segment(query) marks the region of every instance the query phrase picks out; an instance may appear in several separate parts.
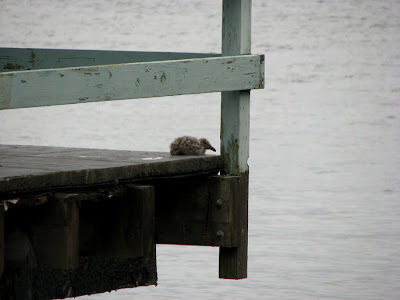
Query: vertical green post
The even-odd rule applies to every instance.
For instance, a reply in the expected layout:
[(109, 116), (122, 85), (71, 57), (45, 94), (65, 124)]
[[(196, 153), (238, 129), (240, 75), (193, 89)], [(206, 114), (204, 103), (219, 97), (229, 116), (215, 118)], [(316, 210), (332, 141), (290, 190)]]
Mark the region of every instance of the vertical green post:
[[(240, 212), (238, 223), (241, 231), (239, 247), (229, 248), (220, 247), (219, 264), (219, 278), (236, 279), (247, 278), (247, 256), (248, 234), (248, 181), (249, 171), (247, 162), (249, 155), (249, 132), (250, 110), (250, 90), (243, 91), (223, 92), (221, 96), (221, 154), (224, 160), (224, 173), (230, 175), (239, 176), (240, 184), (240, 197), (238, 197)], [(232, 55), (250, 54), (251, 50), (251, 0), (223, 0), (222, 41), (222, 56)]]

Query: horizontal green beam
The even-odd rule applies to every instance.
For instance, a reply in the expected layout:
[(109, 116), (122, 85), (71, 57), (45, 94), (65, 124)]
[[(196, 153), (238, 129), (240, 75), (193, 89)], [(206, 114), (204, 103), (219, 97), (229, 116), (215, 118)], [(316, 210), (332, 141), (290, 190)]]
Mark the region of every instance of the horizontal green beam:
[(202, 53), (157, 52), (118, 51), (102, 50), (82, 50), (60, 49), (19, 48), (0, 48), (0, 72), (60, 68), (114, 64), (157, 61), (172, 60), (200, 58), (221, 56), (220, 54)]
[(242, 90), (259, 89), (264, 87), (264, 55), (240, 55), (233, 56), (191, 59), (119, 64), (98, 66), (65, 68), (24, 71), (6, 72), (0, 73), (0, 109), (20, 108), (114, 100), (129, 99), (203, 93)]

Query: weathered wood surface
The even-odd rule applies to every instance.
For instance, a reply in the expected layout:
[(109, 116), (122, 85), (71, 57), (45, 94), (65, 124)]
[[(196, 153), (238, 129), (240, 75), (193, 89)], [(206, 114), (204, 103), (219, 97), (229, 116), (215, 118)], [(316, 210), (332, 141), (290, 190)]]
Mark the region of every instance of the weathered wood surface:
[(5, 270), (0, 282), (0, 299), (9, 300), (38, 300), (57, 299), (69, 297), (75, 297), (83, 295), (108, 292), (117, 289), (151, 285), (155, 285), (157, 281), (156, 259), (155, 254), (150, 257), (124, 258), (102, 257), (90, 257), (80, 256), (79, 268), (71, 270), (40, 268), (9, 268)]
[(4, 205), (0, 204), (0, 277), (1, 279), (4, 269), (4, 263), (5, 253), (4, 234)]
[(112, 65), (26, 71), (4, 72), (0, 74), (0, 109), (19, 108), (52, 105), (71, 104), (102, 101), (167, 96), (176, 95), (231, 91), (239, 89), (246, 90), (263, 88), (264, 66), (264, 59), (262, 55), (246, 55), (242, 56), (216, 57), (168, 61), (164, 61), (118, 64)]
[(238, 246), (238, 238), (237, 233), (240, 229), (237, 225), (236, 216), (240, 207), (237, 206), (238, 186), (238, 177), (202, 176), (195, 178), (179, 179), (179, 181), (169, 180), (157, 183), (155, 186), (157, 196), (156, 201), (156, 243), (164, 244), (196, 245), (233, 247)]
[(51, 200), (41, 207), (43, 212), (36, 215), (32, 209), (32, 221), (29, 227), (30, 235), (30, 239), (35, 252), (36, 263), (44, 267), (55, 269), (73, 269), (78, 267), (79, 261), (79, 210), (77, 201), (70, 197), (64, 197), (64, 195), (59, 193), (55, 193)]
[(165, 152), (146, 152), (91, 149), (33, 146), (0, 145), (0, 198), (7, 199), (11, 194), (33, 191), (44, 191), (57, 188), (106, 184), (114, 184), (119, 182), (166, 176), (182, 176), (194, 173), (206, 173), (220, 170), (223, 164), (220, 156), (216, 155), (192, 156), (173, 156)]
[(0, 299), (13, 299), (17, 300), (61, 298), (108, 291), (121, 288), (156, 284), (157, 279), (155, 253), (154, 230), (154, 195), (152, 186), (130, 186), (128, 193), (122, 192), (115, 193), (110, 199), (108, 192), (102, 195), (103, 188), (92, 187), (88, 189), (99, 192), (97, 196), (86, 188), (75, 189), (69, 192), (47, 192), (48, 201), (32, 206), (10, 205), (4, 215), (5, 223), (5, 266), (3, 276), (0, 277)]
[[(28, 291), (35, 294), (31, 299), (47, 299), (53, 297), (74, 296), (131, 286), (156, 284), (155, 255), (155, 243), (193, 245), (220, 246), (222, 251), (235, 251), (242, 243), (243, 222), (241, 218), (243, 205), (240, 176), (215, 176), (223, 167), (222, 157), (215, 155), (193, 156), (172, 156), (168, 153), (61, 148), (55, 147), (2, 145), (0, 149), (0, 197), (10, 206), (5, 214), (7, 227), (6, 242), (5, 270), (0, 282), (0, 295), (16, 294), (16, 299), (29, 299)], [(241, 264), (223, 261), (226, 255), (220, 255), (220, 277), (241, 273), (242, 257), (236, 257)], [(99, 266), (81, 265), (84, 258), (111, 269), (106, 273), (86, 273), (88, 268), (95, 272)], [(122, 267), (123, 273), (114, 274), (114, 263), (123, 264), (124, 258), (127, 265), (134, 258), (135, 266)], [(77, 282), (85, 274), (91, 277), (88, 284)], [(46, 282), (54, 282), (54, 286), (46, 289)]]
[(169, 52), (151, 52), (129, 51), (97, 50), (48, 49), (32, 48), (0, 48), (0, 72), (47, 69), (76, 67), (83, 66), (105, 65), (156, 61), (175, 60), (212, 57), (217, 57), (222, 54), (210, 53), (191, 53)]
[(141, 185), (128, 185), (125, 193), (113, 199), (104, 199), (100, 201), (92, 201), (81, 196), (80, 211), (81, 224), (80, 235), (80, 249), (81, 255), (88, 256), (98, 256), (126, 258), (147, 256), (151, 255), (155, 244), (154, 237), (154, 230), (155, 223), (154, 219), (155, 213), (154, 187)]
[[(220, 247), (220, 277), (225, 278), (234, 279), (247, 278), (248, 223), (248, 178), (249, 171), (247, 162), (249, 155), (250, 115), (250, 93), (249, 89), (238, 86), (236, 91), (227, 91), (222, 93), (221, 98), (221, 152), (224, 162), (224, 169), (223, 174), (235, 175), (239, 177), (240, 186), (239, 190), (240, 196), (240, 214), (238, 223), (241, 229), (240, 240), (240, 245), (234, 248)], [(223, 7), (222, 34), (222, 56), (239, 55), (246, 57), (251, 51), (251, 0), (223, 0)]]
[[(3, 198), (9, 206), (5, 216), (7, 226), (6, 241), (5, 269), (0, 281), (0, 298), (11, 299), (47, 299), (81, 295), (121, 288), (156, 284), (157, 276), (156, 272), (155, 245), (158, 239), (166, 243), (219, 246), (224, 245), (229, 247), (238, 245), (234, 226), (233, 209), (236, 189), (219, 188), (218, 184), (210, 184), (210, 174), (215, 175), (222, 169), (223, 164), (220, 156), (171, 156), (167, 153), (121, 151), (90, 149), (75, 149), (51, 147), (2, 145), (0, 153), (0, 181), (3, 185)], [(88, 176), (77, 180), (81, 171)], [(221, 197), (223, 207), (217, 203)]]
[(134, 212), (133, 219), (138, 220), (135, 224), (136, 227), (140, 233), (141, 238), (138, 243), (141, 244), (141, 251), (140, 256), (147, 256), (152, 254), (155, 246), (155, 190), (154, 186), (148, 185), (131, 185), (133, 184), (127, 186), (127, 194), (126, 196), (127, 200), (133, 202)]

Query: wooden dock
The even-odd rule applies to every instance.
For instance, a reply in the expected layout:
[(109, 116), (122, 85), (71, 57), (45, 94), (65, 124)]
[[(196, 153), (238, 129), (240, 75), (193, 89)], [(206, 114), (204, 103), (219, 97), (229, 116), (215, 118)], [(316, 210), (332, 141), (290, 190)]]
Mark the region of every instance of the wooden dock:
[(13, 295), (18, 299), (29, 299), (28, 292), (33, 295), (32, 299), (49, 299), (108, 291), (117, 288), (157, 284), (155, 249), (155, 243), (230, 247), (238, 244), (238, 235), (235, 212), (239, 207), (234, 202), (238, 187), (238, 177), (222, 177), (217, 175), (223, 168), (222, 158), (217, 155), (193, 156), (172, 156), (168, 153), (27, 146), (0, 145), (0, 198), (5, 204), (6, 213), (1, 212), (1, 257), (3, 274), (0, 284), (1, 299), (12, 299)]
[(222, 53), (190, 53), (14, 48), (0, 48), (0, 109), (12, 109), (176, 95), (221, 92), (221, 155), (185, 156), (172, 156), (168, 153), (123, 151), (32, 146), (0, 145), (0, 299), (23, 300), (63, 298), (108, 291), (121, 288), (153, 285), (157, 284), (156, 244), (201, 245), (219, 247), (219, 278), (242, 279), (247, 277), (248, 205), (250, 106), (250, 90), (264, 88), (264, 56), (251, 54), (251, 0), (223, 0), (222, 19)]

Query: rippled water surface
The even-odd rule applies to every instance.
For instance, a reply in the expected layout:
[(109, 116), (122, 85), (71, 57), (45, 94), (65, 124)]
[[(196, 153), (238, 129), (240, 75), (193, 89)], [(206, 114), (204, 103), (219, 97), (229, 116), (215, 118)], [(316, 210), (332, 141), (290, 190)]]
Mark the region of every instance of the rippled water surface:
[[(232, 282), (218, 279), (218, 249), (204, 247), (158, 246), (158, 286), (124, 290), (78, 298), (91, 300), (110, 299), (199, 299), (399, 299), (400, 253), (400, 2), (376, 0), (319, 1), (259, 0), (253, 2), (252, 53), (266, 53), (266, 89), (252, 92), (251, 117), (249, 227), (249, 279)], [(104, 1), (25, 1), (1, 0), (0, 5), (0, 46), (5, 47), (31, 47), (212, 52), (220, 52), (221, 1)], [(1, 111), (0, 143), (164, 151), (175, 136), (186, 134), (206, 137), (219, 147), (220, 102), (218, 93), (200, 95)]]

